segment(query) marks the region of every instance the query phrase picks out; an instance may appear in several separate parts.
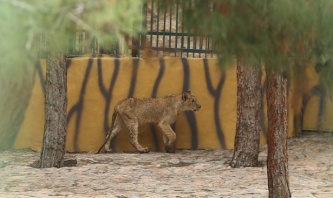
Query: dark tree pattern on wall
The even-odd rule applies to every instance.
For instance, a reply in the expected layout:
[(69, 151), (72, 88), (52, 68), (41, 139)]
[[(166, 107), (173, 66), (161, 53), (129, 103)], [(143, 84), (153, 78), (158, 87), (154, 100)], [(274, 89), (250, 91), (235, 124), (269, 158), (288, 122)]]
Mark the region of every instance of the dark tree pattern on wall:
[[(92, 68), (95, 60), (97, 62), (98, 84), (99, 90), (105, 102), (103, 125), (104, 133), (110, 128), (111, 120), (109, 115), (113, 109), (111, 102), (113, 99), (113, 94), (119, 74), (121, 66), (120, 58), (114, 58), (114, 64), (109, 66), (114, 67), (110, 82), (105, 84), (103, 80), (103, 68), (102, 61), (103, 57), (95, 57), (93, 56), (88, 59), (85, 69), (84, 77), (80, 87), (80, 92), (78, 101), (73, 106), (69, 107), (67, 122), (68, 123), (75, 121), (74, 140), (74, 151), (80, 151), (78, 143), (78, 139), (80, 135), (80, 128), (82, 120), (82, 115), (85, 104), (85, 96), (87, 91), (87, 86), (88, 80), (90, 80)], [(221, 148), (226, 148), (225, 133), (222, 128), (221, 117), (222, 112), (219, 111), (221, 103), (222, 92), (226, 78), (226, 72), (222, 70), (220, 78), (215, 88), (212, 82), (210, 71), (210, 67), (217, 67), (214, 65), (209, 65), (208, 59), (202, 59), (204, 69), (205, 85), (209, 94), (214, 98), (214, 105), (213, 116), (217, 135)], [(309, 93), (304, 93), (302, 99), (302, 107), (299, 114), (295, 115), (294, 121), (299, 120), (301, 128), (303, 126), (304, 114), (309, 102), (312, 97), (319, 97), (319, 103), (317, 119), (317, 129), (321, 130), (325, 118), (326, 110), (325, 104), (328, 99), (327, 97), (326, 90), (320, 85), (315, 85)], [(185, 112), (185, 118), (191, 131), (190, 144), (190, 149), (197, 149), (200, 141), (198, 138), (197, 116), (192, 112)], [(127, 97), (134, 97), (137, 81), (137, 76), (141, 59), (137, 58), (132, 58), (132, 66), (131, 81), (128, 90)], [(180, 58), (183, 69), (183, 80), (181, 85), (183, 92), (193, 87), (190, 87), (191, 77), (191, 66), (187, 58)], [(150, 97), (156, 97), (162, 80), (165, 75), (165, 71), (166, 67), (164, 58), (159, 58), (159, 70), (154, 82)], [(157, 151), (160, 147), (159, 137), (157, 136), (158, 130), (156, 126), (151, 126), (150, 131), (154, 144), (153, 150)], [(44, 87), (45, 78), (43, 72), (42, 64), (36, 64), (36, 68), (35, 72), (37, 77), (42, 85), (42, 89), (45, 95), (45, 85)], [(262, 96), (265, 97), (266, 85), (266, 81), (264, 81), (262, 87)], [(67, 61), (67, 68), (69, 69), (72, 65), (73, 59), (69, 58)], [(10, 131), (12, 137), (18, 136), (19, 128), (15, 131)], [(15, 138), (11, 138), (7, 143), (12, 147), (15, 141)], [(267, 136), (267, 130), (263, 123), (262, 130), (265, 137)], [(264, 109), (262, 111), (262, 120), (266, 120)], [(116, 139), (111, 143), (111, 148), (115, 146)], [(177, 122), (172, 127), (175, 131)], [(5, 133), (3, 137), (7, 137)]]

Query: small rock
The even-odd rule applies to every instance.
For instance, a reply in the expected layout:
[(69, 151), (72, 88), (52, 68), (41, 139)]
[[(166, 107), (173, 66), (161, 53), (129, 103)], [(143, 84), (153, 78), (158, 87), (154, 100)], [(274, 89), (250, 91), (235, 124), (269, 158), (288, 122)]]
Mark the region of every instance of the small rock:
[(35, 161), (29, 165), (30, 167), (35, 168), (40, 168), (40, 160), (37, 160)]
[(306, 155), (300, 154), (295, 157), (298, 159), (302, 159), (306, 157)]
[(104, 165), (105, 166), (97, 166), (96, 169), (102, 171), (104, 171), (108, 169), (108, 167)]
[(175, 165), (180, 163), (180, 160), (178, 159), (172, 159), (167, 162), (170, 164), (171, 164)]
[(64, 162), (64, 166), (67, 167), (75, 167), (77, 164), (77, 159), (65, 159)]

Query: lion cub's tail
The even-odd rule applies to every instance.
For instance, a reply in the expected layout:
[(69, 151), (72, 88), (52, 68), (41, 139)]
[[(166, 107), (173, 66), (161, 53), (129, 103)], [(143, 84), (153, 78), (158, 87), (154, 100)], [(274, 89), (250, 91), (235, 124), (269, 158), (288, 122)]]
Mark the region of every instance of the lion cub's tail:
[(115, 107), (113, 114), (112, 115), (112, 119), (111, 128), (110, 128), (106, 137), (106, 139), (102, 146), (101, 146), (96, 154), (100, 153), (101, 149), (104, 147), (111, 135), (111, 133), (113, 129), (115, 121), (116, 118), (118, 113)]

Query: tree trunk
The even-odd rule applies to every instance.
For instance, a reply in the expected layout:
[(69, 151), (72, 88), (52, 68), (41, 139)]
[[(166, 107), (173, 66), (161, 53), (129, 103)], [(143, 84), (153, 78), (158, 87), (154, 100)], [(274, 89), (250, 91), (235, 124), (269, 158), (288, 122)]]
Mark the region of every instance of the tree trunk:
[(40, 161), (40, 168), (58, 167), (62, 167), (63, 166), (65, 150), (66, 135), (67, 119), (66, 113), (67, 107), (67, 73), (66, 62), (64, 54), (59, 50), (51, 50), (48, 55), (47, 60), (46, 82), (45, 111), (45, 120), (44, 133), (43, 144)]
[(262, 107), (261, 84), (261, 73), (260, 69), (251, 65), (245, 65), (239, 58), (237, 61), (237, 79), (238, 83), (237, 90), (237, 114), (236, 133), (235, 140), (233, 157), (230, 166), (234, 168), (239, 167), (253, 167), (258, 165), (258, 161), (261, 123), (260, 118), (260, 111)]
[(287, 78), (282, 74), (275, 74), (267, 71), (267, 89), (268, 133), (268, 151), (267, 168), (268, 180), (269, 196), (270, 198), (281, 197), (288, 198), (286, 197), (291, 197), (289, 186), (288, 175), (288, 166), (287, 143), (288, 123), (287, 104)]

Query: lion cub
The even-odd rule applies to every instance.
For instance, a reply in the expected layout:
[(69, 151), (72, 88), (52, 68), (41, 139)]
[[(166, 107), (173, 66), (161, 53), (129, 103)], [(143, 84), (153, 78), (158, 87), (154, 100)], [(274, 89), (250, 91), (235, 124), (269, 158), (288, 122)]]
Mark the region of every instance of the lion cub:
[(124, 99), (117, 103), (114, 109), (112, 120), (111, 128), (109, 131), (105, 142), (98, 151), (98, 154), (104, 145), (107, 152), (111, 152), (110, 143), (113, 138), (126, 127), (129, 129), (131, 145), (136, 148), (139, 152), (144, 153), (149, 152), (149, 149), (141, 146), (138, 142), (138, 126), (145, 123), (157, 123), (163, 132), (163, 140), (166, 152), (175, 152), (176, 135), (170, 126), (171, 124), (175, 122), (180, 111), (197, 111), (202, 107), (197, 101), (194, 95), (193, 96), (190, 90), (179, 95), (171, 95), (159, 98), (132, 98)]

